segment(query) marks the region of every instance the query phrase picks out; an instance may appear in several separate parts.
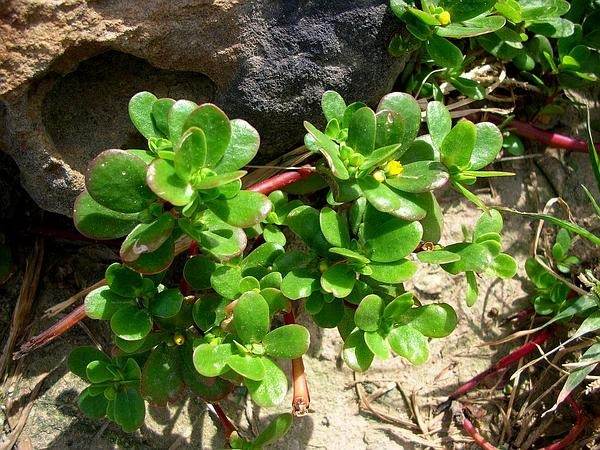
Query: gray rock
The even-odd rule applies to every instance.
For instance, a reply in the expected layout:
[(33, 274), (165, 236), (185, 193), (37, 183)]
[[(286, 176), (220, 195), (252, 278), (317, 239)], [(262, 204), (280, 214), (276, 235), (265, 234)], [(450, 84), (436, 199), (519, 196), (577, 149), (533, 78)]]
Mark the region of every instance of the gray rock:
[(302, 120), (310, 120), (321, 124), (319, 99), (325, 89), (337, 89), (349, 100), (365, 100), (372, 104), (390, 90), (404, 63), (387, 55), (386, 46), (399, 25), (387, 8), (387, 0), (332, 0), (324, 1), (256, 0), (252, 1), (218, 0), (208, 2), (196, 0), (150, 1), (115, 0), (111, 1), (58, 0), (51, 2), (35, 0), (13, 0), (0, 7), (0, 145), (17, 161), (24, 186), (39, 205), (48, 210), (70, 215), (73, 200), (83, 187), (83, 173), (88, 161), (105, 148), (134, 148), (145, 144), (128, 121), (127, 101), (136, 91), (149, 90), (160, 96), (216, 102), (231, 116), (247, 119), (259, 130), (262, 140), (260, 160), (267, 161), (300, 145), (303, 133)]

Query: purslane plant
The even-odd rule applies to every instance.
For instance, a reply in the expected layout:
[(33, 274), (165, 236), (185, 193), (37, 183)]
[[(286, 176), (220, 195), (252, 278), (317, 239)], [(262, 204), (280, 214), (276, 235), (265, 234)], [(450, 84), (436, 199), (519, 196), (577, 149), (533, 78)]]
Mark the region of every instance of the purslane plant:
[[(327, 188), (313, 206), (274, 188), (264, 194), (240, 187), (243, 168), (257, 153), (259, 136), (245, 121), (229, 120), (216, 106), (156, 98), (148, 92), (135, 95), (130, 104), (131, 120), (148, 140), (148, 150), (107, 150), (93, 160), (86, 176), (86, 190), (75, 203), (75, 221), (80, 232), (97, 239), (124, 238), (120, 251), (121, 261), (106, 268), (105, 285), (88, 293), (84, 303), (88, 317), (108, 322), (113, 340), (113, 359), (94, 349), (74, 350), (69, 367), (92, 385), (79, 397), (83, 412), (91, 417), (111, 419), (129, 432), (143, 422), (144, 401), (163, 406), (189, 391), (210, 403), (226, 397), (234, 386), (243, 386), (256, 404), (266, 408), (280, 403), (288, 391), (288, 381), (283, 368), (293, 359), (294, 388), (311, 341), (308, 329), (293, 320), (304, 307), (318, 327), (337, 328), (344, 342), (342, 358), (355, 371), (366, 371), (375, 357), (386, 360), (394, 353), (417, 365), (427, 362), (430, 339), (444, 338), (455, 329), (458, 317), (451, 304), (422, 302), (403, 287), (421, 264), (438, 264), (451, 275), (465, 273), (468, 283), (467, 304), (472, 305), (477, 296), (477, 277), (484, 274), (509, 278), (516, 272), (515, 260), (501, 251), (502, 218), (495, 210), (490, 210), (467, 188), (479, 177), (508, 174), (484, 170), (502, 148), (502, 136), (495, 125), (462, 120), (453, 125), (447, 109), (440, 102), (430, 102), (425, 113), (429, 134), (419, 137), (422, 110), (411, 95), (395, 92), (384, 97), (375, 112), (360, 102), (347, 105), (338, 93), (327, 91), (321, 99), (327, 123), (324, 133), (308, 122), (305, 143)], [(465, 242), (442, 246), (443, 214), (434, 192), (449, 184), (483, 209), (482, 216)], [(280, 416), (255, 441), (246, 441), (236, 433), (227, 434), (232, 448), (258, 448), (282, 436), (290, 426), (291, 416)], [(175, 242), (191, 247), (181, 275), (167, 271), (175, 257)], [(293, 250), (285, 249), (292, 234), (296, 239)], [(306, 392), (302, 411), (309, 407)]]

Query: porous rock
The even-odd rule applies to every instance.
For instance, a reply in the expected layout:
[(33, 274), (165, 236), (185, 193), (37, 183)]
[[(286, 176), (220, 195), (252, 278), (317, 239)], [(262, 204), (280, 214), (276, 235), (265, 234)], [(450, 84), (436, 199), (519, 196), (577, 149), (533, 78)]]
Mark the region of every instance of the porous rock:
[(372, 104), (391, 88), (403, 65), (403, 61), (391, 58), (386, 51), (387, 44), (399, 26), (387, 7), (387, 0), (366, 0), (359, 2), (348, 0), (173, 0), (169, 1), (101, 0), (9, 0), (0, 5), (0, 145), (17, 161), (25, 188), (40, 206), (51, 211), (69, 215), (74, 198), (83, 187), (83, 174), (89, 160), (105, 148), (134, 148), (144, 144), (129, 122), (127, 115), (127, 101), (136, 91), (149, 90), (160, 96), (216, 102), (231, 116), (247, 119), (259, 130), (262, 140), (260, 159), (265, 162), (291, 149), (302, 140), (302, 120), (320, 121), (319, 98), (324, 89), (336, 89), (350, 100), (366, 100)]

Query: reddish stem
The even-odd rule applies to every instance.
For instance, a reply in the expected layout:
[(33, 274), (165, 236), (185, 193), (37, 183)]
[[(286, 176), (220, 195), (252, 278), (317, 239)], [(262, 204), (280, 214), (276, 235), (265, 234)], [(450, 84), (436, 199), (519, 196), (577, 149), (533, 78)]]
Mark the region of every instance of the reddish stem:
[(524, 344), (520, 347), (516, 349), (486, 370), (480, 373), (462, 385), (449, 395), (448, 399), (438, 407), (439, 411), (446, 409), (450, 406), (451, 401), (454, 400), (472, 390), (482, 381), (489, 376), (509, 367), (535, 350), (552, 336), (551, 330), (545, 329), (539, 333), (530, 341)]
[(218, 403), (211, 403), (212, 406), (223, 428), (223, 431), (227, 441), (229, 442), (232, 433), (237, 431), (237, 430)]
[(462, 425), (465, 431), (473, 440), (479, 447), (485, 450), (498, 450), (497, 448), (485, 440), (485, 439), (478, 431), (472, 422), (463, 414)]
[(248, 190), (262, 193), (267, 195), (274, 191), (281, 189), (293, 183), (306, 178), (314, 173), (315, 169), (313, 167), (306, 165), (297, 170), (284, 172), (278, 174), (265, 180), (259, 182), (247, 188)]
[(41, 347), (49, 343), (66, 332), (86, 317), (86, 314), (84, 305), (80, 305), (69, 314), (46, 330), (22, 344), (19, 350), (13, 354), (13, 360), (16, 360), (24, 356), (28, 353)]
[[(534, 140), (553, 147), (562, 148), (573, 151), (588, 153), (588, 143), (584, 140), (540, 129), (530, 124), (520, 121), (514, 120), (506, 127), (519, 136)], [(600, 144), (596, 144), (596, 148), (600, 150)]]
[[(299, 417), (308, 414), (308, 410), (310, 405), (310, 394), (307, 381), (302, 357), (292, 359), (293, 398), (292, 396), (292, 412), (294, 416)], [(289, 311), (284, 314), (284, 321), (287, 325), (296, 323), (293, 312)]]
[(564, 448), (572, 444), (583, 430), (586, 423), (586, 419), (580, 406), (574, 401), (570, 395), (569, 395), (566, 400), (569, 405), (576, 416), (576, 423), (566, 436), (560, 440), (542, 448), (542, 450), (559, 450)]

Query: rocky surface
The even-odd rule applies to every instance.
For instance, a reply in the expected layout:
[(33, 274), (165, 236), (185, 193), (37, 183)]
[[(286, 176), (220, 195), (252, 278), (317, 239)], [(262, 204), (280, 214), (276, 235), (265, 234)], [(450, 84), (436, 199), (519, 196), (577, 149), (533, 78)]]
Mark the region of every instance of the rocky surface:
[(50, 2), (39, 0), (10, 0), (0, 5), (0, 145), (18, 162), (24, 186), (39, 205), (48, 210), (70, 215), (73, 199), (83, 186), (82, 173), (89, 159), (106, 147), (133, 147), (143, 144), (128, 121), (126, 107), (129, 97), (139, 90), (151, 90), (158, 95), (217, 102), (232, 117), (244, 117), (257, 127), (263, 139), (261, 158), (267, 160), (292, 148), (302, 137), (302, 120), (318, 120), (320, 95), (326, 89), (337, 89), (350, 100), (364, 99), (372, 103), (389, 90), (402, 67), (402, 61), (387, 56), (386, 45), (399, 24), (387, 9), (387, 0), (343, 1), (289, 0), (176, 0), (167, 2), (152, 0), (142, 3), (131, 0), (58, 0)]

